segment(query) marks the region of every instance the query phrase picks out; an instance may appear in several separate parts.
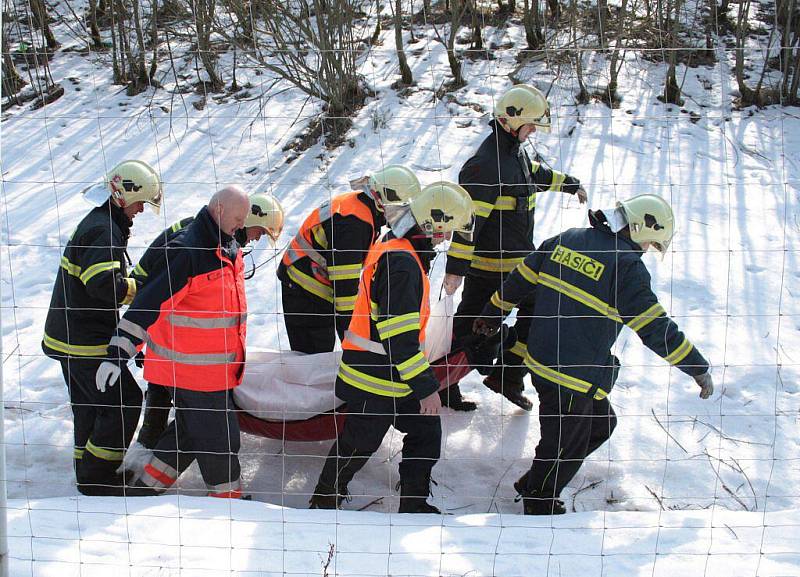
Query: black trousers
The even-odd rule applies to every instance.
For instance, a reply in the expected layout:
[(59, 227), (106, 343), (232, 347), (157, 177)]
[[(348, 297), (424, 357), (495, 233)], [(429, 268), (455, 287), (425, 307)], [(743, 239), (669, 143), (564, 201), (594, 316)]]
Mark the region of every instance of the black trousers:
[(440, 456), (442, 432), (440, 416), (419, 415), (420, 403), (417, 399), (399, 400), (393, 404), (391, 399), (372, 399), (348, 403), (348, 411), (343, 430), (332, 447), (324, 465), (318, 486), (335, 489), (341, 494), (355, 474), (365, 465), (370, 456), (378, 450), (390, 426), (406, 434), (403, 439), (402, 458), (399, 468), (401, 482), (413, 482), (427, 479)]
[[(472, 335), (472, 326), (475, 319), (479, 317), (484, 307), (490, 300), (492, 295), (501, 288), (505, 276), (499, 274), (491, 277), (485, 277), (467, 274), (465, 278), (461, 301), (454, 316), (453, 326), (454, 344), (454, 349), (461, 348), (464, 339)], [(508, 382), (521, 382), (527, 372), (522, 357), (512, 352), (509, 348), (500, 351), (492, 371), (493, 375), (499, 378), (503, 376)], [(519, 307), (515, 329), (519, 339), (525, 342), (531, 325), (532, 305), (532, 299), (526, 299)], [(491, 366), (492, 362), (486, 359), (486, 364)]]
[(577, 394), (572, 394), (568, 390), (552, 384), (540, 383), (534, 377), (533, 382), (538, 394), (541, 435), (525, 485), (530, 493), (546, 497), (558, 498), (562, 490), (577, 473), (586, 457), (608, 440), (616, 427), (617, 419), (608, 399), (596, 400)]
[(86, 359), (73, 357), (60, 360), (63, 376), (67, 385), (73, 414), (76, 475), (80, 489), (84, 485), (108, 486), (120, 482), (115, 470), (121, 463), (124, 451), (130, 443), (138, 423), (142, 402), (142, 392), (133, 376), (123, 363), (120, 381), (101, 392), (97, 389), (95, 376), (99, 365), (107, 359)]
[(241, 472), (238, 454), (240, 447), (240, 431), (230, 391), (201, 392), (169, 387), (175, 407), (175, 416), (159, 439), (153, 452), (155, 458), (168, 465), (180, 475), (196, 460), (210, 493), (224, 492), (226, 485), (239, 481)]
[[(333, 304), (326, 301), (306, 291), (292, 282), (281, 282), (284, 320), (291, 350), (311, 354), (333, 351), (336, 343), (337, 329), (336, 317)], [(341, 328), (340, 340), (343, 336), (344, 328)], [(338, 323), (343, 326), (342, 322)]]

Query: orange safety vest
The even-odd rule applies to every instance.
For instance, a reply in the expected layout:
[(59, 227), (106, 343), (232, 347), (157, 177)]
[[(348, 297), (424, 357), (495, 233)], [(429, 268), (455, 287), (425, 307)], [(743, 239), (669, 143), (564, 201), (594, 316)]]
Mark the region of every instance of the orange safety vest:
[(244, 371), (247, 309), (244, 282), (244, 267), (241, 252), (232, 263), (217, 247), (216, 254), (223, 264), (220, 269), (192, 277), (179, 292), (162, 304), (159, 317), (148, 330), (147, 351), (144, 368), (144, 378), (149, 382), (195, 391), (210, 392), (231, 389), (239, 385)]
[(420, 314), (420, 329), (419, 334), (420, 350), (424, 348), (425, 330), (430, 315), (429, 288), (429, 279), (419, 258), (410, 242), (405, 238), (380, 241), (371, 248), (364, 263), (354, 310), (349, 327), (345, 334), (345, 338), (341, 345), (344, 350), (369, 351), (378, 354), (386, 355), (386, 351), (382, 343), (371, 340), (371, 328), (376, 321), (378, 316), (377, 305), (371, 299), (371, 286), (378, 261), (384, 253), (395, 251), (406, 251), (412, 255), (420, 268), (423, 281), (423, 293)]
[[(283, 255), (282, 262), (287, 268), (287, 275), (296, 283), (307, 291), (333, 303), (332, 283), (329, 277), (327, 261), (313, 245), (314, 241), (325, 250), (335, 249), (326, 237), (322, 224), (338, 214), (344, 217), (353, 216), (367, 223), (372, 227), (374, 236), (375, 227), (372, 210), (359, 199), (359, 192), (354, 191), (336, 196), (316, 209), (306, 218), (298, 232)], [(311, 266), (314, 277), (312, 278), (292, 266), (300, 260), (307, 257), (312, 261)]]

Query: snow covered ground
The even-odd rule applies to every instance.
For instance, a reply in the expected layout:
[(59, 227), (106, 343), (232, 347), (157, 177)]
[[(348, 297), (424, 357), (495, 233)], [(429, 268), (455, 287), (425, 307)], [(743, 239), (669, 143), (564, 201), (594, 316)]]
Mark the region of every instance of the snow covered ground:
[[(615, 350), (624, 367), (611, 399), (620, 420), (613, 439), (588, 461), (562, 496), (574, 513), (558, 519), (523, 519), (511, 484), (529, 465), (538, 437), (538, 420), (485, 389), (475, 372), (462, 382), (464, 392), (481, 403), (471, 415), (444, 410), (445, 441), (432, 502), (454, 516), (409, 518), (395, 515), (399, 434), (393, 433), (350, 486), (356, 498), (344, 508), (368, 511), (314, 512), (304, 511), (330, 443), (284, 443), (244, 435), (241, 456), (244, 486), (254, 502), (221, 503), (185, 495), (128, 501), (77, 497), (71, 466), (72, 426), (66, 390), (57, 364), (43, 356), (39, 345), (55, 272), (67, 238), (89, 207), (78, 192), (123, 158), (139, 157), (159, 167), (167, 187), (162, 215), (138, 215), (129, 249), (134, 262), (157, 232), (182, 217), (195, 213), (216, 188), (231, 181), (278, 195), (287, 210), (286, 243), (311, 208), (330, 195), (348, 190), (347, 181), (393, 161), (413, 166), (423, 182), (457, 178), (458, 169), (484, 136), (494, 97), (508, 87), (515, 51), (498, 49), (495, 60), (466, 62), (467, 87), (455, 93), (457, 102), (435, 100), (434, 92), (448, 77), (446, 55), (423, 29), (409, 56), (418, 85), (402, 97), (389, 87), (397, 75), (390, 31), (364, 58), (362, 72), (376, 93), (359, 114), (344, 146), (331, 152), (319, 144), (298, 157), (281, 149), (320, 107), (291, 89), (265, 102), (210, 99), (202, 111), (161, 91), (130, 98), (111, 83), (107, 65), (72, 53), (60, 53), (50, 64), (67, 95), (39, 112), (10, 110), (2, 122), (2, 346), (12, 575), (118, 575), (321, 574), (331, 543), (335, 546), (329, 574), (478, 575), (800, 575), (800, 464), (800, 304), (794, 294), (800, 277), (796, 240), (800, 227), (800, 124), (797, 109), (733, 110), (727, 63), (688, 70), (684, 108), (658, 103), (663, 71), (655, 65), (631, 58), (620, 79), (623, 104), (614, 112), (598, 102), (576, 108), (570, 79), (560, 79), (550, 94), (555, 126), (552, 135), (537, 135), (532, 143), (548, 163), (580, 178), (589, 192), (591, 208), (602, 208), (632, 194), (655, 191), (672, 201), (678, 233), (665, 260), (645, 256), (662, 303), (712, 363), (718, 393), (703, 403), (692, 380), (666, 365), (625, 330)], [(287, 349), (273, 260), (248, 283), (248, 347)], [(585, 210), (572, 197), (543, 192), (538, 200), (535, 242), (586, 222)], [(533, 66), (521, 75), (547, 89), (553, 76)], [(487, 43), (519, 38), (522, 30), (488, 31)], [(197, 471), (192, 469), (180, 482), (186, 491), (204, 487)], [(270, 80), (245, 67), (238, 80), (259, 86)], [(259, 263), (276, 253), (263, 244), (253, 254)], [(440, 283), (445, 257), (439, 257), (432, 277)], [(462, 104), (481, 104), (484, 114)]]

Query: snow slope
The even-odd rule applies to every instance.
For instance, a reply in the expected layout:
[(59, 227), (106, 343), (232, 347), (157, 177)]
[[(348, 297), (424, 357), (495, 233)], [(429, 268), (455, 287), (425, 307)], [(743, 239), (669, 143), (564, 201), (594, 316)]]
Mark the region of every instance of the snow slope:
[[(347, 144), (332, 152), (319, 144), (292, 161), (281, 148), (320, 107), (291, 88), (267, 100), (213, 101), (201, 111), (161, 91), (130, 98), (110, 83), (107, 65), (67, 52), (52, 62), (54, 77), (65, 86), (66, 96), (42, 111), (9, 111), (2, 122), (2, 331), (6, 437), (14, 575), (109, 574), (108, 562), (131, 575), (221, 574), (322, 573), (320, 558), (334, 542), (338, 574), (665, 574), (679, 568), (692, 575), (800, 575), (797, 540), (800, 424), (800, 306), (793, 293), (800, 275), (795, 239), (800, 228), (800, 125), (796, 109), (733, 110), (727, 63), (687, 71), (685, 111), (658, 103), (662, 70), (652, 63), (630, 59), (621, 79), (623, 106), (613, 111), (598, 103), (575, 107), (571, 79), (559, 79), (550, 94), (555, 126), (552, 135), (537, 135), (532, 143), (548, 163), (580, 178), (590, 193), (590, 206), (599, 209), (638, 192), (657, 192), (672, 201), (679, 229), (667, 258), (645, 257), (662, 303), (712, 363), (718, 393), (703, 403), (692, 380), (666, 365), (625, 330), (615, 350), (624, 367), (611, 400), (620, 419), (614, 438), (587, 462), (563, 496), (575, 514), (559, 519), (523, 520), (511, 484), (529, 465), (538, 437), (538, 420), (486, 390), (475, 372), (463, 381), (462, 389), (481, 404), (476, 414), (444, 412), (445, 441), (442, 460), (435, 469), (434, 503), (457, 516), (407, 519), (394, 515), (400, 436), (394, 432), (350, 486), (356, 498), (346, 509), (369, 508), (369, 512), (312, 513), (275, 507), (305, 508), (330, 443), (287, 443), (244, 436), (241, 454), (244, 486), (257, 502), (223, 504), (185, 497), (123, 502), (77, 497), (71, 467), (72, 426), (68, 400), (58, 364), (42, 356), (39, 344), (53, 280), (66, 239), (89, 207), (78, 193), (121, 159), (137, 156), (159, 167), (167, 186), (162, 215), (138, 215), (129, 251), (134, 261), (159, 230), (199, 209), (214, 190), (228, 181), (277, 194), (287, 210), (286, 243), (311, 208), (330, 195), (348, 190), (347, 181), (385, 163), (401, 162), (414, 167), (423, 182), (457, 178), (458, 168), (487, 133), (486, 115), (462, 104), (477, 103), (488, 113), (496, 95), (508, 87), (515, 52), (499, 49), (494, 60), (466, 62), (468, 86), (454, 94), (459, 103), (436, 100), (433, 93), (448, 77), (446, 56), (427, 31), (419, 30), (421, 40), (408, 52), (418, 85), (401, 98), (390, 86), (397, 74), (389, 33), (364, 58), (362, 72), (376, 94), (357, 116)], [(248, 283), (248, 346), (287, 349), (272, 261)], [(585, 210), (571, 197), (545, 192), (538, 197), (536, 243), (567, 227), (586, 225)], [(521, 75), (547, 89), (553, 74), (533, 65)], [(487, 43), (518, 39), (522, 30), (487, 30)], [(269, 79), (245, 67), (238, 81), (254, 83), (253, 96)], [(181, 479), (182, 490), (203, 489), (195, 469)], [(277, 253), (263, 244), (254, 254), (259, 263)], [(432, 273), (434, 287), (442, 279), (443, 255)]]

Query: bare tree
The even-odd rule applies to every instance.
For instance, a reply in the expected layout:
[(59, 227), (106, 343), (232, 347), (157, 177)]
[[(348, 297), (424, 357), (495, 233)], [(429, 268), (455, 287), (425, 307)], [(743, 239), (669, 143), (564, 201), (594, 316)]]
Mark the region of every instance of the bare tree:
[(31, 11), (35, 25), (41, 30), (46, 42), (47, 48), (51, 50), (57, 49), (60, 45), (56, 39), (49, 25), (50, 18), (47, 12), (47, 7), (44, 0), (30, 0)]
[(411, 70), (407, 62), (407, 58), (404, 49), (402, 31), (402, 0), (395, 0), (392, 5), (394, 26), (395, 43), (398, 59), (401, 75), (401, 82), (405, 85), (410, 85), (414, 82)]
[(532, 50), (537, 50), (544, 44), (544, 33), (542, 29), (542, 18), (539, 6), (539, 0), (524, 0), (523, 7), (523, 20), (525, 33), (527, 44), (527, 49)]
[(190, 0), (189, 2), (192, 13), (196, 31), (198, 55), (209, 78), (208, 88), (212, 91), (219, 91), (223, 86), (223, 82), (216, 70), (216, 57), (213, 51), (211, 43), (211, 34), (214, 29), (213, 21), (214, 21), (215, 0)]
[[(437, 25), (431, 21), (435, 34), (436, 40), (442, 44), (446, 50), (449, 64), (453, 78), (450, 88), (453, 89), (460, 88), (465, 84), (463, 76), (461, 59), (457, 54), (455, 50), (455, 41), (463, 20), (466, 11), (469, 5), (469, 0), (451, 0), (449, 8), (449, 28), (444, 36)], [(448, 10), (446, 2), (443, 10)], [(425, 9), (430, 10), (429, 5)]]
[(2, 94), (9, 96), (17, 94), (27, 83), (19, 74), (11, 56), (10, 42), (9, 38), (10, 30), (10, 26), (5, 18), (2, 25), (2, 56), (3, 60), (2, 73)]

